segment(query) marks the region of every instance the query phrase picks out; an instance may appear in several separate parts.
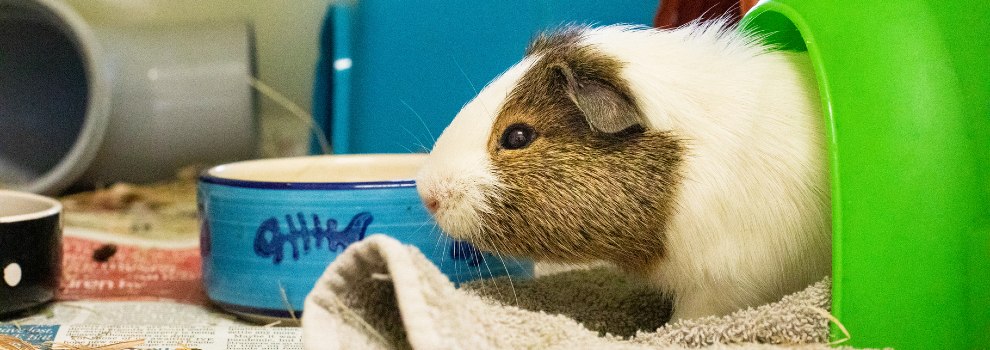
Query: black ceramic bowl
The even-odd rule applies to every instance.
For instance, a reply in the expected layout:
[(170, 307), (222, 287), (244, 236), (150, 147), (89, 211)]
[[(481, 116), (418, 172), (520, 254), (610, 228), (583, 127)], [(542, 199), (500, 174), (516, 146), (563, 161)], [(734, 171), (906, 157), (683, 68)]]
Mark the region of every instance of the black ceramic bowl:
[(62, 253), (61, 238), (62, 230), (61, 219), (62, 205), (57, 201), (47, 197), (28, 193), (0, 190), (0, 317), (42, 304), (53, 299), (58, 285)]

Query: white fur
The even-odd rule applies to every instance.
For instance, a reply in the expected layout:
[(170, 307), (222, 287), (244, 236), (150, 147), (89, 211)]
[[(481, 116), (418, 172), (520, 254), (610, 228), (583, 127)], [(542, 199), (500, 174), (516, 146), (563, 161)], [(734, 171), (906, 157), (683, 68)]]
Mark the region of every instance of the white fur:
[[(749, 39), (716, 25), (697, 24), (668, 32), (618, 26), (590, 29), (583, 41), (625, 64), (621, 76), (627, 81), (652, 130), (668, 130), (685, 139), (688, 151), (682, 170), (684, 176), (667, 229), (666, 255), (651, 271), (652, 281), (675, 295), (675, 319), (725, 314), (737, 309), (766, 303), (801, 289), (829, 274), (831, 265), (829, 193), (823, 124), (810, 64), (804, 55), (778, 52), (769, 53)], [(481, 209), (484, 189), (497, 188), (485, 149), (494, 115), (509, 90), (532, 62), (525, 60), (489, 86), (459, 114), (438, 141), (420, 183), (422, 192), (438, 191), (444, 184), (467, 194), (438, 217), (442, 225), (470, 225), (476, 233), (478, 222), (470, 216)]]
[(496, 195), (501, 182), (493, 175), (487, 148), (494, 121), (509, 93), (523, 75), (532, 65), (534, 60), (530, 58), (520, 62), (495, 79), (472, 100), (466, 104), (440, 136), (417, 177), (417, 189), (421, 197), (437, 199), (441, 206), (434, 215), (435, 221), (450, 232), (462, 234), (457, 239), (470, 239), (480, 233), (481, 226), (478, 213), (488, 212), (487, 197)]
[(653, 279), (676, 295), (675, 319), (725, 314), (739, 308), (766, 303), (803, 288), (828, 274), (831, 265), (829, 193), (823, 124), (810, 64), (804, 55), (778, 52), (768, 53), (747, 38), (716, 26), (697, 25), (666, 32), (618, 27), (607, 27), (591, 30), (585, 41), (624, 61), (623, 77), (630, 85), (652, 129), (670, 130), (687, 139), (689, 154), (683, 165), (684, 180), (675, 201), (676, 211), (667, 228), (667, 257), (654, 268)]

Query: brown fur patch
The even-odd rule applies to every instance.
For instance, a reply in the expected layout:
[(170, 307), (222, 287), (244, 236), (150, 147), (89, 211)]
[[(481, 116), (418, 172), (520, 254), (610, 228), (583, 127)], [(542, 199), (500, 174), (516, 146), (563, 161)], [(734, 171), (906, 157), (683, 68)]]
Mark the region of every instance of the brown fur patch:
[(545, 32), (538, 35), (532, 40), (526, 50), (526, 56), (541, 54), (563, 47), (573, 47), (577, 44), (587, 27), (575, 26), (567, 26), (555, 32)]
[[(543, 37), (531, 46), (531, 52), (540, 57), (512, 91), (496, 118), (488, 146), (495, 174), (505, 184), (490, 201), (492, 212), (481, 214), (484, 230), (477, 245), (496, 251), (564, 262), (585, 262), (600, 259), (608, 260), (633, 271), (643, 271), (653, 261), (663, 256), (665, 222), (673, 209), (671, 202), (680, 181), (679, 168), (684, 152), (682, 142), (669, 132), (633, 128), (619, 133), (605, 133), (593, 131), (582, 111), (568, 94), (568, 78), (561, 72), (560, 65), (566, 65), (578, 80), (598, 83), (617, 98), (628, 100), (630, 113), (640, 113), (626, 84), (619, 75), (622, 63), (590, 47), (579, 45), (579, 33), (564, 30), (560, 37)], [(524, 122), (534, 128), (539, 136), (527, 147), (516, 151), (499, 148), (499, 140), (507, 126)]]

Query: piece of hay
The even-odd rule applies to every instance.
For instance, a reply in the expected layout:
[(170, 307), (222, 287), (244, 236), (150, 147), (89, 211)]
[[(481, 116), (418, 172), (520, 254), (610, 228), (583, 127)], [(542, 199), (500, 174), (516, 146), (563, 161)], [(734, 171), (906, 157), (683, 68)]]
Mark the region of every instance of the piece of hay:
[(32, 344), (21, 339), (16, 337), (4, 335), (0, 335), (0, 350), (35, 350), (39, 349)]

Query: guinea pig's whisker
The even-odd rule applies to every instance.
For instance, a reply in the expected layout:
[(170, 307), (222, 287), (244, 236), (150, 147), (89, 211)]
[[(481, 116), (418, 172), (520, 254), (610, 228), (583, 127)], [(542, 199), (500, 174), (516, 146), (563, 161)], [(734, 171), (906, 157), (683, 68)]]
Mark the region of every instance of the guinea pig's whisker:
[(480, 92), (477, 88), (476, 86), (470, 79), (466, 73), (463, 69), (459, 62), (455, 57), (451, 56), (450, 57), (455, 65), (458, 69), (461, 74), (472, 89), (474, 94), (474, 95), (478, 95)]
[[(413, 231), (412, 236), (416, 236), (422, 231), (424, 227), (426, 227), (432, 223), (429, 222), (423, 222)], [(434, 249), (433, 252), (435, 256), (436, 249), (436, 245), (434, 245)]]
[(410, 153), (412, 153), (412, 151), (408, 146), (396, 141), (394, 141), (393, 144), (405, 150)]
[(409, 153), (420, 153), (422, 154), (429, 153), (429, 149), (419, 143), (413, 145), (416, 149), (410, 147), (397, 141), (393, 141), (393, 144), (403, 149)]
[(513, 284), (512, 276), (507, 266), (501, 253), (494, 251), (493, 253), (497, 256), (499, 260), (503, 267), (505, 274), (507, 280), (508, 280), (513, 297), (515, 305), (519, 305), (519, 301), (518, 296), (514, 287), (514, 282)]
[[(444, 248), (443, 247), (442, 242), (444, 234), (440, 234), (436, 236), (436, 237), (434, 245), (431, 256), (437, 256), (438, 249)], [(432, 232), (437, 232), (439, 231), (436, 223), (434, 221), (433, 225), (433, 229)]]
[[(448, 255), (455, 252), (452, 251), (448, 253), (446, 248), (452, 246), (453, 238), (444, 234), (441, 238), (443, 241), (442, 245), (443, 249), (443, 253), (441, 254), (440, 269), (443, 270), (444, 264)], [(456, 246), (454, 246), (450, 249), (456, 249)]]
[[(474, 92), (474, 96), (478, 96), (480, 92), (476, 86), (470, 79), (460, 64), (454, 56), (450, 56), (455, 65), (458, 69), (461, 74), (465, 79)], [(495, 113), (484, 103), (483, 99), (477, 99), (476, 101), (480, 104), (485, 112), (492, 115)]]
[[(497, 256), (503, 268), (507, 279), (509, 283), (515, 305), (519, 304), (518, 296), (514, 287), (514, 282), (512, 281), (512, 277), (502, 255), (499, 251), (504, 249), (504, 246), (498, 244), (492, 239), (487, 239), (488, 246), (492, 247), (491, 252)], [(492, 237), (486, 234), (481, 237)], [(491, 273), (490, 268), (489, 271)], [(487, 259), (486, 262), (487, 265)]]
[[(485, 292), (488, 287), (487, 282), (488, 284), (490, 278), (484, 278), (484, 276), (481, 268), (481, 264), (476, 265), (478, 266), (474, 266), (476, 274), (479, 278), (475, 280), (479, 283), (482, 294), (492, 295), (492, 293)], [(492, 288), (497, 295), (498, 291), (497, 285), (493, 283)]]
[[(487, 277), (491, 280), (495, 288), (496, 292), (500, 292), (497, 285), (497, 282), (494, 277), (496, 277), (494, 273), (491, 269), (488, 263), (488, 260), (482, 255), (481, 262), (477, 267), (479, 275), (483, 275), (483, 270), (482, 272), (481, 268), (482, 263), (484, 266), (488, 273)], [(478, 254), (483, 254), (479, 250)]]
[(529, 262), (532, 264), (528, 269), (526, 266), (523, 266), (523, 263), (514, 259), (510, 261), (521, 271), (525, 271), (524, 278), (531, 281), (535, 281), (536, 277), (535, 264), (537, 263), (534, 261)]
[[(409, 135), (414, 139), (415, 143), (413, 146), (418, 146), (421, 148), (426, 148), (423, 144), (422, 140), (415, 134), (405, 127), (400, 125), (400, 129), (401, 128)], [(407, 146), (396, 141), (393, 142), (411, 153), (415, 153), (408, 147)]]
[[(430, 130), (425, 121), (420, 114), (416, 111), (405, 101), (400, 99), (399, 101), (416, 116), (421, 125), (422, 125), (434, 143), (436, 142), (436, 138)], [(418, 139), (417, 137), (417, 141), (421, 143)]]
[(419, 150), (417, 150), (421, 153), (430, 153), (431, 149), (421, 143), (418, 144), (413, 146), (418, 146)]

